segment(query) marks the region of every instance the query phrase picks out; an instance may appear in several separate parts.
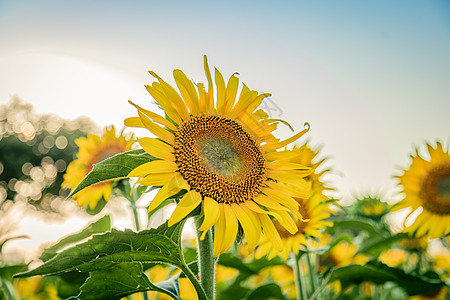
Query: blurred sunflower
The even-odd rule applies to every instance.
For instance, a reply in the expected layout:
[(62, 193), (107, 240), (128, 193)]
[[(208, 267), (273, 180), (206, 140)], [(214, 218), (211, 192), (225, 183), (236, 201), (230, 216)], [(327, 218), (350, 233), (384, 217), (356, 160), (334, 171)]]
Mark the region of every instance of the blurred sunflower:
[(351, 208), (354, 215), (360, 216), (372, 219), (376, 221), (381, 221), (382, 217), (389, 213), (389, 207), (387, 203), (382, 201), (377, 197), (367, 196), (357, 200), (356, 202), (352, 204)]
[(298, 255), (301, 245), (307, 245), (307, 237), (313, 237), (320, 238), (324, 229), (328, 226), (334, 225), (326, 220), (332, 213), (329, 206), (328, 199), (322, 192), (326, 190), (330, 190), (330, 188), (326, 187), (321, 180), (321, 176), (331, 170), (327, 169), (320, 172), (317, 170), (326, 159), (323, 159), (318, 162), (314, 162), (314, 158), (318, 155), (318, 151), (312, 150), (306, 143), (299, 147), (295, 146), (293, 152), (299, 154), (292, 161), (306, 166), (311, 168), (312, 173), (305, 178), (309, 185), (309, 189), (301, 190), (307, 194), (311, 194), (310, 198), (294, 198), (299, 204), (301, 214), (306, 221), (300, 221), (296, 223), (298, 229), (297, 233), (293, 234), (277, 224), (276, 227), (281, 237), (284, 248), (280, 251), (273, 246), (268, 239), (264, 238), (261, 243), (256, 252), (256, 257), (259, 258), (269, 253), (268, 259), (271, 259), (280, 253), (285, 260), (291, 251)]
[(449, 150), (444, 150), (441, 143), (439, 141), (434, 149), (429, 143), (427, 146), (430, 159), (427, 160), (421, 157), (416, 149), (416, 155), (411, 155), (412, 162), (409, 168), (402, 175), (397, 176), (403, 189), (405, 196), (395, 207), (395, 210), (406, 208), (412, 208), (411, 214), (421, 207), (423, 210), (415, 220), (413, 224), (405, 229), (406, 232), (414, 232), (418, 236), (427, 236), (431, 238), (438, 238), (450, 232), (450, 157)]
[[(127, 151), (131, 149), (132, 141), (124, 136), (122, 132), (117, 137), (114, 126), (106, 127), (102, 136), (90, 134), (86, 137), (81, 137), (75, 141), (79, 148), (77, 159), (73, 161), (68, 165), (66, 174), (64, 176), (63, 186), (71, 189), (75, 188), (92, 169), (93, 165), (119, 153)], [(111, 182), (101, 182), (84, 189), (72, 197), (77, 200), (77, 205), (83, 207), (89, 206), (90, 209), (94, 209), (102, 196), (105, 201), (109, 200), (112, 190), (112, 186)]]
[(124, 124), (128, 126), (146, 128), (158, 138), (142, 138), (137, 140), (145, 151), (158, 159), (140, 166), (129, 173), (128, 177), (139, 177), (138, 183), (149, 186), (162, 186), (150, 205), (148, 211), (154, 210), (166, 199), (183, 190), (187, 191), (181, 199), (169, 220), (169, 227), (181, 220), (201, 204), (203, 215), (203, 222), (199, 228), (203, 238), (208, 230), (215, 225), (214, 238), (214, 257), (229, 249), (235, 241), (240, 226), (243, 230), (249, 249), (253, 251), (260, 239), (262, 230), (277, 248), (281, 248), (281, 241), (270, 216), (274, 217), (291, 233), (298, 231), (295, 222), (302, 218), (298, 210), (299, 204), (293, 197), (309, 197), (298, 190), (306, 184), (301, 178), (311, 173), (309, 169), (302, 165), (291, 161), (292, 157), (298, 156), (296, 152), (287, 150), (277, 151), (299, 138), (309, 130), (309, 123), (306, 129), (283, 141), (274, 137), (272, 133), (280, 122), (288, 125), (285, 121), (277, 119), (269, 119), (267, 113), (256, 109), (269, 94), (259, 94), (244, 85), (236, 102), (239, 79), (233, 74), (226, 85), (220, 72), (215, 69), (216, 96), (216, 104), (213, 95), (213, 81), (205, 56), (204, 64), (208, 85), (207, 92), (202, 83), (193, 84), (181, 70), (173, 70), (174, 77), (179, 93), (153, 72), (149, 73), (159, 80), (146, 88), (165, 112), (167, 119), (133, 104), (137, 108), (139, 117), (127, 118)]

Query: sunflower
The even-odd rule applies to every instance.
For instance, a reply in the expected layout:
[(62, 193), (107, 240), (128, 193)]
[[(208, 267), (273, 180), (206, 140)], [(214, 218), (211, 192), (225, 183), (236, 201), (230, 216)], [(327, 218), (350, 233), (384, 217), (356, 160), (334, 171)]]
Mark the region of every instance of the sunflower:
[(441, 143), (438, 141), (435, 148), (428, 144), (427, 145), (429, 156), (428, 160), (421, 157), (416, 149), (416, 155), (411, 155), (412, 161), (410, 167), (402, 175), (397, 176), (403, 189), (405, 197), (395, 206), (395, 210), (406, 208), (412, 208), (411, 213), (415, 212), (418, 208), (422, 208), (422, 212), (418, 215), (413, 224), (405, 229), (406, 232), (414, 233), (418, 236), (427, 236), (431, 238), (438, 238), (450, 232), (450, 157), (449, 150), (444, 150)]
[[(281, 237), (283, 246), (281, 254), (284, 259), (287, 259), (288, 254), (292, 251), (297, 255), (302, 245), (307, 245), (307, 237), (321, 237), (323, 230), (328, 226), (332, 226), (331, 222), (325, 220), (330, 216), (331, 211), (327, 202), (328, 198), (321, 193), (326, 190), (330, 190), (321, 180), (322, 176), (330, 170), (318, 171), (318, 169), (325, 160), (324, 158), (318, 162), (314, 161), (320, 151), (313, 150), (306, 143), (301, 146), (294, 146), (293, 152), (299, 154), (291, 161), (310, 167), (313, 172), (305, 178), (309, 186), (302, 190), (306, 195), (311, 194), (310, 198), (304, 197), (295, 199), (299, 204), (301, 216), (308, 222), (300, 221), (296, 223), (298, 230), (294, 235), (277, 224), (276, 227)], [(259, 258), (269, 253), (268, 259), (275, 257), (280, 251), (275, 248), (265, 237), (256, 252), (256, 257)]]
[(378, 197), (366, 196), (360, 199), (356, 199), (357, 201), (353, 203), (350, 210), (352, 214), (374, 220), (378, 222), (389, 212), (389, 205), (385, 202), (384, 202)]
[[(117, 138), (114, 126), (112, 126), (106, 128), (102, 136), (90, 134), (86, 137), (81, 137), (75, 141), (79, 148), (77, 159), (71, 162), (68, 166), (64, 179), (63, 186), (74, 189), (92, 169), (93, 165), (101, 161), (119, 153), (124, 152), (131, 149), (132, 141), (124, 136), (121, 132)], [(72, 197), (77, 200), (77, 205), (83, 207), (88, 207), (93, 210), (97, 205), (98, 201), (103, 197), (105, 201), (109, 200), (112, 190), (112, 184), (109, 182), (101, 182), (84, 189)]]
[(272, 217), (278, 220), (282, 226), (292, 233), (298, 231), (295, 222), (303, 218), (298, 210), (299, 204), (293, 197), (305, 197), (304, 193), (297, 191), (306, 183), (301, 179), (311, 171), (301, 164), (289, 161), (297, 153), (287, 150), (279, 150), (299, 138), (310, 129), (306, 122), (307, 128), (282, 142), (271, 134), (280, 122), (289, 125), (283, 120), (268, 118), (267, 113), (257, 108), (269, 94), (260, 94), (244, 84), (237, 98), (239, 79), (233, 74), (226, 84), (220, 72), (215, 69), (216, 101), (213, 95), (213, 81), (205, 56), (204, 67), (208, 83), (207, 91), (202, 83), (193, 84), (181, 70), (174, 70), (173, 74), (179, 92), (154, 73), (149, 71), (158, 81), (145, 87), (166, 114), (165, 118), (132, 103), (137, 109), (139, 116), (126, 119), (124, 125), (147, 128), (156, 138), (145, 137), (137, 140), (144, 150), (157, 159), (136, 168), (129, 173), (128, 177), (139, 177), (137, 183), (149, 186), (162, 186), (149, 206), (148, 211), (156, 209), (164, 200), (184, 190), (185, 192), (169, 220), (169, 226), (176, 224), (200, 205), (204, 221), (199, 228), (203, 239), (207, 231), (214, 225), (214, 256), (218, 256), (232, 246), (241, 228), (251, 251), (255, 248), (263, 231), (279, 249), (282, 242), (272, 221)]

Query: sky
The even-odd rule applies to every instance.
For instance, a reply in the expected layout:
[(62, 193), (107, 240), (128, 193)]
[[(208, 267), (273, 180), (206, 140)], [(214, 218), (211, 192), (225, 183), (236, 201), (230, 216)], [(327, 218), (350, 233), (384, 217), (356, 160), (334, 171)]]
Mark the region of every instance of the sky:
[[(448, 144), (450, 135), (450, 2), (446, 1), (236, 1), (14, 1), (0, 0), (0, 103), (7, 103), (12, 95), (17, 95), (25, 101), (32, 103), (38, 113), (54, 113), (68, 119), (86, 115), (102, 126), (113, 124), (121, 128), (125, 118), (136, 115), (136, 111), (126, 101), (131, 100), (153, 110), (158, 110), (143, 85), (154, 81), (147, 71), (153, 70), (171, 84), (173, 69), (180, 68), (196, 82), (206, 82), (201, 58), (206, 54), (211, 67), (217, 67), (226, 78), (237, 71), (241, 80), (252, 89), (273, 94), (265, 107), (270, 109), (272, 117), (281, 118), (289, 122), (297, 132), (303, 129), (304, 121), (312, 126), (306, 137), (315, 145), (322, 145), (321, 154), (330, 158), (327, 163), (334, 171), (330, 178), (340, 197), (346, 198), (365, 193), (384, 193), (389, 201), (396, 197), (393, 176), (409, 165), (409, 155), (415, 147), (438, 140)], [(287, 127), (280, 126), (278, 136), (286, 138), (292, 134)]]

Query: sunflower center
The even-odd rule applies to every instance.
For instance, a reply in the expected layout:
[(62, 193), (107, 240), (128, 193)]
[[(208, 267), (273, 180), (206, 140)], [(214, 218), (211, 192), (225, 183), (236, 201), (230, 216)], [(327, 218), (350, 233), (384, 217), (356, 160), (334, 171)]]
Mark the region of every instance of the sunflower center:
[(202, 114), (190, 118), (179, 126), (178, 130), (175, 134), (175, 141), (174, 145), (176, 162), (183, 177), (193, 189), (199, 192), (204, 196), (214, 199), (220, 203), (240, 203), (251, 199), (260, 192), (267, 177), (266, 159), (258, 141), (236, 121), (224, 116), (208, 114)]
[(228, 140), (224, 139), (212, 139), (208, 140), (199, 142), (199, 153), (206, 167), (211, 171), (224, 176), (230, 179), (234, 179), (240, 174), (242, 167), (242, 158), (238, 152)]
[(437, 214), (444, 215), (450, 214), (450, 163), (444, 163), (434, 167), (427, 173), (421, 186), (420, 195), (424, 202), (423, 206), (428, 210), (433, 212)]

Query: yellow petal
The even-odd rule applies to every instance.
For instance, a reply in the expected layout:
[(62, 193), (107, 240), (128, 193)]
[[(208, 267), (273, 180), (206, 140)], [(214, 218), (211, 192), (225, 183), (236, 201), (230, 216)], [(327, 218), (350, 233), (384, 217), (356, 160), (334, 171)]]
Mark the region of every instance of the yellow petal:
[(257, 99), (258, 93), (257, 91), (250, 91), (246, 85), (244, 85), (244, 87), (241, 92), (239, 98), (238, 102), (235, 105), (230, 113), (230, 117), (235, 117), (241, 114), (247, 110), (247, 109), (251, 104), (251, 103)]
[(262, 192), (266, 195), (273, 199), (275, 201), (291, 209), (291, 212), (298, 216), (300, 218), (302, 217), (301, 216), (298, 211), (299, 207), (299, 203), (291, 197), (285, 194), (280, 193), (273, 190), (269, 188), (263, 188)]
[(305, 134), (305, 133), (309, 131), (310, 127), (309, 123), (305, 123), (306, 128), (302, 131), (293, 136), (292, 137), (285, 140), (277, 143), (275, 144), (266, 144), (262, 146), (263, 150), (266, 152), (270, 152), (283, 147), (295, 141)]
[(180, 221), (196, 208), (201, 202), (202, 199), (201, 194), (194, 190), (190, 190), (192, 191), (187, 192), (180, 201), (172, 214), (172, 215), (168, 222), (168, 226), (170, 227)]
[(177, 110), (173, 107), (172, 103), (167, 99), (164, 93), (160, 84), (156, 82), (153, 82), (152, 86), (146, 85), (144, 86), (147, 90), (162, 108), (171, 120), (180, 125), (183, 121), (179, 115)]
[(278, 221), (289, 233), (294, 234), (298, 231), (298, 228), (295, 221), (293, 219), (291, 215), (285, 211), (277, 211), (277, 212), (281, 217), (282, 218), (277, 218)]
[(155, 196), (150, 205), (148, 209), (148, 213), (149, 212), (153, 210), (159, 206), (164, 200), (176, 194), (183, 189), (190, 191), (190, 187), (189, 185), (184, 179), (180, 173), (175, 173), (175, 174), (169, 182), (161, 188)]
[(208, 84), (208, 93), (207, 91), (208, 99), (208, 104), (207, 102), (208, 109), (207, 111), (211, 113), (215, 112), (214, 111), (214, 102), (213, 87), (212, 78), (208, 64), (206, 55), (204, 55), (204, 70), (207, 78)]
[(222, 253), (228, 250), (233, 244), (235, 242), (238, 229), (238, 224), (237, 219), (232, 210), (230, 205), (226, 204), (222, 207), (224, 208), (225, 220), (225, 233), (223, 237), (222, 236), (223, 240), (221, 252)]
[(226, 102), (225, 94), (226, 90), (225, 89), (225, 82), (222, 75), (221, 74), (216, 68), (215, 70), (215, 79), (217, 90), (217, 106), (216, 104), (217, 109), (217, 113), (222, 114), (224, 114), (225, 100)]
[(168, 84), (160, 77), (155, 73), (151, 71), (148, 72), (153, 76), (158, 79), (159, 82), (163, 92), (166, 97), (167, 101), (171, 103), (173, 108), (177, 111), (179, 115), (183, 120), (187, 120), (189, 117), (189, 113), (185, 104), (180, 96), (173, 87), (172, 87)]
[(254, 201), (260, 205), (265, 207), (274, 209), (282, 211), (282, 210), (289, 211), (291, 211), (287, 208), (282, 206), (277, 202), (263, 194), (260, 194), (253, 198), (253, 202)]
[(170, 172), (172, 173), (160, 173), (150, 174), (144, 177), (140, 178), (136, 183), (141, 184), (147, 186), (162, 186), (169, 182), (175, 175), (177, 173)]
[(259, 222), (259, 218), (256, 217), (255, 214), (244, 206), (239, 205), (234, 202), (231, 206), (237, 218), (243, 229), (248, 246), (250, 252), (253, 252), (257, 245), (260, 239), (261, 233), (261, 226)]
[(157, 139), (153, 138), (142, 138), (137, 140), (144, 150), (149, 154), (154, 157), (168, 161), (175, 161), (175, 157), (173, 153), (174, 151), (173, 147)]
[(257, 204), (251, 200), (252, 201), (248, 201), (244, 202), (244, 205), (252, 211), (258, 214), (273, 215), (271, 216), (282, 218), (278, 214), (271, 211), (268, 211), (264, 210)]
[(154, 121), (174, 131), (177, 130), (177, 127), (172, 123), (168, 120), (157, 114), (151, 111), (145, 109), (137, 105), (130, 101), (127, 101), (134, 106), (140, 111), (148, 117)]
[(124, 125), (130, 127), (136, 127), (143, 128), (145, 127), (140, 118), (138, 117), (131, 117), (124, 120)]
[(174, 144), (175, 139), (173, 134), (165, 129), (154, 123), (144, 114), (140, 111), (138, 110), (139, 117), (140, 117), (142, 122), (147, 129), (161, 139), (166, 142), (172, 145)]
[(238, 88), (239, 80), (236, 76), (234, 75), (238, 73), (235, 73), (231, 75), (227, 84), (225, 95), (225, 101), (223, 113), (227, 115), (228, 115), (231, 110), (233, 106), (235, 101)]
[(265, 236), (270, 240), (275, 249), (279, 250), (277, 251), (282, 251), (283, 248), (282, 245), (281, 239), (278, 232), (275, 227), (271, 220), (267, 215), (259, 214), (258, 217), (260, 218), (261, 224), (262, 225)]
[(225, 234), (225, 222), (224, 205), (223, 203), (219, 203), (220, 216), (216, 224), (215, 223), (214, 237), (213, 257), (218, 257), (222, 252), (223, 238)]
[(192, 82), (186, 76), (181, 70), (175, 69), (173, 73), (174, 78), (182, 97), (190, 110), (191, 114), (196, 115), (199, 111), (199, 97)]
[(207, 232), (210, 228), (216, 224), (219, 218), (220, 214), (219, 204), (213, 199), (209, 197), (205, 197), (203, 202), (203, 206), (202, 208), (204, 217), (201, 225), (198, 230), (203, 232), (200, 238), (203, 240)]
[(150, 174), (157, 173), (167, 173), (174, 172), (178, 171), (178, 165), (174, 162), (167, 161), (163, 160), (155, 160), (141, 165), (132, 170), (128, 175), (128, 177), (143, 177)]

